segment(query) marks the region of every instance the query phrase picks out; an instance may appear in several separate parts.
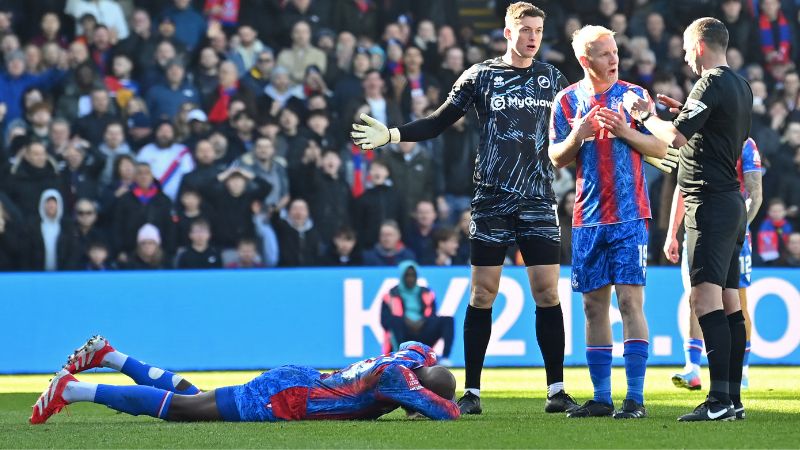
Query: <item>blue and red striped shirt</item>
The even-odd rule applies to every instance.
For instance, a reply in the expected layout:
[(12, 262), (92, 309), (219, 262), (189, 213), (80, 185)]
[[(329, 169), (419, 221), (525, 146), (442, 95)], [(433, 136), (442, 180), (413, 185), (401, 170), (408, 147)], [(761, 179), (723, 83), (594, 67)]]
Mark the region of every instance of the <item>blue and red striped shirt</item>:
[[(584, 141), (577, 156), (576, 196), (573, 220), (574, 227), (619, 223), (639, 219), (651, 218), (651, 214), (642, 155), (624, 141), (605, 130), (600, 129), (595, 136)], [(578, 111), (583, 118), (596, 104), (617, 112), (625, 92), (631, 91), (646, 99), (648, 94), (642, 87), (622, 81), (618, 81), (606, 91), (596, 95), (590, 92), (580, 83), (575, 83), (557, 94), (552, 110), (550, 133), (550, 145), (563, 142), (572, 130), (572, 123)], [(626, 119), (632, 127), (645, 134), (651, 134), (643, 127), (638, 127), (626, 112)]]

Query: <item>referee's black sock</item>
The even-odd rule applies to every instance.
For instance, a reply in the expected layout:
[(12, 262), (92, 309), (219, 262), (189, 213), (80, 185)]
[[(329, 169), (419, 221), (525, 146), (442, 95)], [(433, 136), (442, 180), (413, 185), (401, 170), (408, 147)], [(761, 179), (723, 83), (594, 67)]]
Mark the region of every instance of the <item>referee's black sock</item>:
[(730, 329), (731, 343), (731, 351), (729, 367), (729, 392), (731, 399), (735, 404), (741, 402), (741, 386), (743, 363), (746, 345), (746, 333), (744, 316), (741, 310), (727, 316)]
[(705, 342), (711, 382), (709, 394), (724, 404), (730, 403), (729, 388), (729, 367), (731, 360), (731, 334), (728, 322), (723, 310), (716, 310), (698, 318)]
[(480, 380), (485, 356), (491, 334), (492, 318), (492, 308), (479, 308), (469, 305), (466, 312), (464, 323), (464, 347), (466, 380), (465, 387), (468, 389), (480, 389)]
[(548, 386), (558, 382), (563, 382), (563, 368), (565, 341), (565, 335), (562, 309), (560, 304), (550, 307), (536, 307), (536, 315), (535, 324), (537, 341), (541, 351), (545, 367), (547, 383)]

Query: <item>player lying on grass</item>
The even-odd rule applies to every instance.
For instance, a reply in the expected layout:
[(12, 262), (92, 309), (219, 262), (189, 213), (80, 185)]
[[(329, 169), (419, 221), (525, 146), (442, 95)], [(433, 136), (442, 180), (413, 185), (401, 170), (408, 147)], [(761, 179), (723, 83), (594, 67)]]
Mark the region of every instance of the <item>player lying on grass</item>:
[[(67, 405), (78, 402), (91, 402), (105, 405), (118, 411), (133, 415), (147, 415), (169, 421), (270, 421), (317, 419), (375, 419), (400, 407), (436, 420), (457, 419), (459, 410), (453, 399), (455, 394), (455, 378), (447, 368), (436, 365), (436, 356), (432, 348), (418, 342), (406, 342), (400, 345), (399, 351), (364, 360), (332, 373), (322, 373), (310, 367), (289, 365), (270, 370), (243, 385), (225, 387), (206, 392), (201, 391), (179, 375), (149, 365), (117, 351), (102, 336), (95, 336), (72, 355), (34, 405), (30, 423), (42, 424)], [(112, 368), (128, 376), (136, 382), (137, 386), (119, 386), (81, 382), (72, 375), (96, 367)]]

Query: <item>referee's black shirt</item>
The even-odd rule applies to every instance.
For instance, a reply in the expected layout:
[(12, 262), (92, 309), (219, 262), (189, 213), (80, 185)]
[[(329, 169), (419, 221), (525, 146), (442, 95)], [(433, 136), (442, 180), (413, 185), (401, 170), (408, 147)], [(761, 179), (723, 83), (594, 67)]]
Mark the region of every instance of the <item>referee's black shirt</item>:
[(741, 153), (743, 144), (750, 132), (753, 97), (751, 89), (747, 81), (728, 67), (721, 66), (709, 71), (698, 80), (678, 116), (673, 122), (675, 126), (689, 141), (680, 148), (680, 162), (678, 174), (678, 181), (683, 194), (697, 196), (707, 193), (739, 191), (739, 184), (735, 165)]

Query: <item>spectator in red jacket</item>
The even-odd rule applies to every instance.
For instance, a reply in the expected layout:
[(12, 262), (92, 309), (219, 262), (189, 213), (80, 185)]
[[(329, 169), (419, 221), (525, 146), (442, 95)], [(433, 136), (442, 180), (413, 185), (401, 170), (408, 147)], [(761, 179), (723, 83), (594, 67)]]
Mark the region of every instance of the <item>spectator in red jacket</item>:
[(792, 232), (792, 226), (786, 219), (786, 207), (784, 201), (779, 198), (774, 198), (769, 203), (767, 210), (767, 216), (761, 225), (758, 234), (758, 254), (765, 263), (773, 262), (779, 258), (782, 250)]

